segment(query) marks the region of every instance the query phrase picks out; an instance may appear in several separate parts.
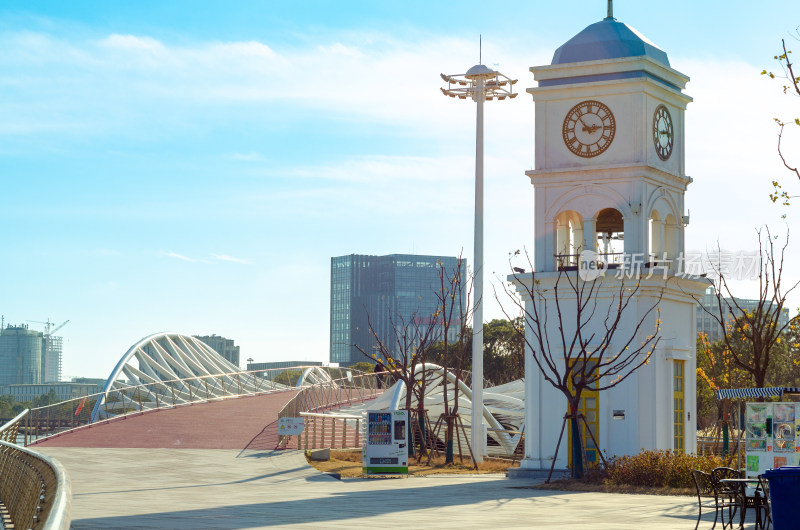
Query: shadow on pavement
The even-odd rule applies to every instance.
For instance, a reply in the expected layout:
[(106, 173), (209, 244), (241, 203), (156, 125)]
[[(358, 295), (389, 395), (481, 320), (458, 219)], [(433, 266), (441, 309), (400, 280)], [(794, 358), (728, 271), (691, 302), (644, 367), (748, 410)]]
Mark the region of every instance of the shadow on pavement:
[[(587, 518), (592, 517), (589, 508), (583, 508), (582, 516), (587, 523), (571, 526), (565, 521), (550, 524), (536, 525), (536, 510), (544, 515), (558, 504), (560, 511), (580, 510), (579, 502), (580, 494), (547, 490), (523, 490), (515, 488), (505, 479), (459, 484), (448, 484), (418, 487), (411, 483), (420, 480), (433, 481), (437, 479), (409, 479), (396, 487), (371, 490), (349, 490), (345, 487), (312, 498), (247, 504), (126, 516), (72, 520), (72, 528), (206, 528), (225, 529), (300, 524), (306, 524), (323, 526), (353, 519), (353, 524), (364, 526), (364, 522), (356, 519), (430, 509), (433, 515), (437, 508), (466, 506), (489, 502), (488, 510), (502, 509), (509, 501), (523, 499), (531, 504), (522, 508), (527, 517), (519, 520), (520, 525), (537, 527), (582, 528), (592, 527)], [(695, 510), (687, 513), (686, 506), (693, 502), (682, 498), (675, 501), (680, 504), (664, 516), (675, 522), (674, 528), (692, 528), (697, 517)], [(446, 519), (418, 521), (416, 512), (408, 522), (409, 527), (447, 527)], [(620, 524), (620, 528), (637, 528), (635, 516), (631, 513), (630, 524)], [(644, 515), (639, 524), (646, 526), (653, 516)], [(335, 480), (322, 474), (318, 480)], [(703, 517), (703, 521), (713, 522), (713, 512), (710, 518)], [(483, 526), (476, 520), (476, 526)]]

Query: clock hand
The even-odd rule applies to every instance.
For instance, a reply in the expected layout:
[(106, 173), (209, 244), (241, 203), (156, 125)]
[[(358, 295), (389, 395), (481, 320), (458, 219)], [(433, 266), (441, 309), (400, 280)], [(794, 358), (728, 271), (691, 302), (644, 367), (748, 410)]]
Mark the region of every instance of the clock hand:
[(600, 126), (595, 124), (589, 125), (586, 124), (581, 117), (579, 117), (579, 121), (583, 124), (582, 130), (591, 134), (593, 134), (596, 130), (600, 128)]

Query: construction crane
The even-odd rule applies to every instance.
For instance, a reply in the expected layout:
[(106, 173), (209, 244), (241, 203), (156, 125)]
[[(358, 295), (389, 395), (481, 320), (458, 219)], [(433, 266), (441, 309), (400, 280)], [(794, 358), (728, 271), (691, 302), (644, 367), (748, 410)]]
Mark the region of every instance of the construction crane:
[(43, 364), (42, 368), (43, 376), (43, 381), (46, 377), (47, 371), (47, 365), (51, 351), (50, 347), (51, 343), (51, 336), (71, 321), (69, 319), (57, 326), (48, 319), (46, 322), (29, 320), (26, 321), (45, 325), (45, 330), (43, 334), (45, 339), (45, 354), (43, 357)]

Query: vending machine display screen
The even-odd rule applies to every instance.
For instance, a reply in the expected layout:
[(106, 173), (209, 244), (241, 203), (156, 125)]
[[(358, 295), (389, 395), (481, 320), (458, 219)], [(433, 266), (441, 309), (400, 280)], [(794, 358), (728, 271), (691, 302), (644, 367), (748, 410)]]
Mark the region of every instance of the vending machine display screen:
[(392, 428), (391, 413), (369, 413), (368, 422), (368, 430), (369, 444), (374, 445), (390, 445), (392, 442)]

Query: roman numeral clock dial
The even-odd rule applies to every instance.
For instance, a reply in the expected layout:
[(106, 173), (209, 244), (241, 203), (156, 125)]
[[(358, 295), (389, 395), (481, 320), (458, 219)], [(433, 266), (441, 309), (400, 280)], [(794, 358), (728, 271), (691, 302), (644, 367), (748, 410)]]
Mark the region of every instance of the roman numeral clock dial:
[(655, 149), (660, 159), (666, 161), (671, 155), (673, 147), (674, 133), (672, 118), (667, 108), (663, 105), (659, 105), (655, 111), (653, 119), (653, 140)]
[(567, 114), (563, 123), (563, 139), (568, 149), (575, 154), (582, 157), (589, 158), (596, 156), (604, 152), (610, 146), (615, 134), (615, 120), (612, 112), (606, 105), (598, 101), (589, 100), (576, 104)]

